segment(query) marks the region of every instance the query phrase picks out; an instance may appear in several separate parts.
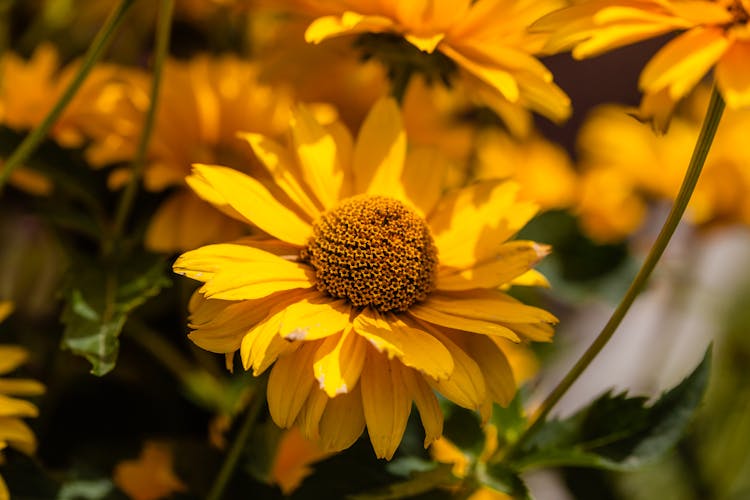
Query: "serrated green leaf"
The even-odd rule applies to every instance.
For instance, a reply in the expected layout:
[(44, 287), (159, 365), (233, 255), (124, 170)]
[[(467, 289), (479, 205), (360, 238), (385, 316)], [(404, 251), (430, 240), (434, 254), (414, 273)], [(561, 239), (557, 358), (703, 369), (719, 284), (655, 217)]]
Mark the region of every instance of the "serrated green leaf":
[(353, 500), (392, 500), (410, 497), (428, 492), (436, 488), (450, 486), (459, 483), (461, 480), (453, 475), (451, 471), (452, 467), (450, 464), (438, 464), (433, 469), (414, 473), (409, 480), (392, 484), (381, 490), (351, 495), (349, 498)]
[(62, 346), (76, 354), (85, 357), (92, 365), (92, 373), (99, 376), (106, 374), (115, 367), (119, 346), (119, 335), (130, 313), (149, 298), (157, 294), (162, 288), (171, 284), (165, 273), (166, 266), (163, 260), (155, 260), (153, 256), (135, 256), (128, 265), (105, 267), (74, 265), (70, 281), (65, 291), (66, 304), (61, 318), (65, 326), (62, 342)]
[(511, 496), (515, 499), (530, 499), (530, 493), (524, 482), (517, 473), (502, 463), (494, 463), (496, 464), (481, 465), (477, 467), (476, 477), (480, 484), (494, 490)]
[(649, 407), (645, 397), (627, 397), (625, 393), (613, 395), (610, 391), (567, 419), (547, 421), (526, 444), (513, 465), (520, 470), (551, 466), (580, 466), (616, 470), (631, 470), (659, 458), (677, 443), (698, 407), (706, 390), (710, 368), (711, 348), (709, 348), (702, 361), (688, 377)]

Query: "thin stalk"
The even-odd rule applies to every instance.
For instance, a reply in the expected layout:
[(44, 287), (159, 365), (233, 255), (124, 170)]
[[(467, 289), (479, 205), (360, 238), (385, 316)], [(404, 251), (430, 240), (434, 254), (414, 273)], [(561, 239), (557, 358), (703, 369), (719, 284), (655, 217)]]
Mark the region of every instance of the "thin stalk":
[(505, 453), (506, 459), (512, 458), (537, 430), (551, 410), (559, 401), (609, 341), (637, 296), (643, 288), (667, 246), (683, 215), (694, 190), (712, 143), (724, 109), (724, 102), (716, 87), (714, 87), (700, 133), (679, 192), (670, 212), (654, 244), (629, 288), (609, 320), (602, 330), (586, 351), (560, 382), (541, 404), (531, 418), (529, 427)]
[(150, 104), (145, 117), (143, 128), (132, 164), (131, 176), (119, 201), (109, 242), (111, 247), (121, 234), (127, 218), (132, 208), (144, 170), (146, 161), (146, 156), (154, 125), (158, 103), (164, 65), (168, 54), (174, 6), (174, 0), (162, 0), (160, 7), (156, 35), (156, 44), (152, 83), (150, 91)]
[(76, 94), (82, 84), (109, 44), (113, 35), (124, 19), (126, 13), (135, 0), (122, 0), (116, 8), (112, 11), (92, 43), (84, 57), (81, 67), (61, 96), (39, 125), (30, 132), (13, 152), (5, 163), (4, 168), (0, 169), (0, 195), (11, 173), (27, 159), (33, 153), (64, 110)]
[(217, 476), (207, 497), (207, 500), (221, 500), (222, 496), (232, 477), (238, 462), (247, 443), (254, 424), (263, 405), (264, 400), (262, 391), (257, 390), (258, 385), (253, 395), (244, 420), (240, 429), (235, 437), (231, 448)]

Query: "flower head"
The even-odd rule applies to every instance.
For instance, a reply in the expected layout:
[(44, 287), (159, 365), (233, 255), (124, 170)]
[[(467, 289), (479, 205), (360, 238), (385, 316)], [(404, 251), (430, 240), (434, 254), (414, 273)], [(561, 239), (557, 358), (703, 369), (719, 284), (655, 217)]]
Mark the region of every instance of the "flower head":
[[(153, 192), (178, 187), (155, 212), (146, 235), (146, 246), (154, 251), (171, 252), (192, 249), (200, 245), (241, 236), (243, 227), (213, 209), (189, 191), (183, 180), (190, 170), (191, 162), (220, 163), (256, 174), (259, 168), (251, 154), (236, 135), (241, 130), (272, 135), (279, 135), (288, 120), (290, 103), (289, 97), (284, 91), (260, 84), (258, 80), (259, 67), (233, 56), (219, 56), (199, 55), (188, 61), (169, 60), (165, 67), (155, 125), (149, 146), (147, 167), (144, 173), (145, 187)], [(148, 76), (131, 73), (134, 86), (142, 92), (134, 97), (134, 104), (144, 110), (148, 104), (147, 90), (149, 86)], [(141, 127), (136, 125), (128, 134), (122, 136), (119, 152), (133, 158), (140, 135)], [(129, 175), (129, 170), (121, 170), (112, 177), (111, 184), (119, 186)]]
[(531, 268), (549, 249), (531, 241), (507, 241), (536, 213), (536, 205), (516, 200), (517, 185), (496, 181), (481, 182), (443, 196), (442, 178), (450, 165), (428, 149), (408, 149), (399, 111), (394, 100), (385, 98), (374, 105), (355, 141), (340, 124), (322, 125), (302, 106), (293, 118), (290, 149), (256, 133), (244, 136), (281, 189), (274, 195), (258, 181), (234, 170), (218, 166), (196, 165), (188, 182), (197, 193), (231, 215), (262, 230), (267, 236), (208, 246), (183, 254), (174, 265), (175, 271), (204, 283), (191, 300), (191, 339), (206, 350), (232, 355), (239, 349), (242, 365), (257, 375), (271, 367), (267, 396), (272, 419), (282, 428), (298, 424), (308, 438), (319, 440), (327, 451), (350, 447), (366, 426), (377, 457), (391, 458), (401, 439), (413, 401), (417, 405), (426, 431), (426, 445), (441, 435), (443, 419), (433, 388), (460, 406), (480, 410), (487, 418), (493, 402), (509, 403), (517, 387), (502, 348), (503, 343), (551, 339), (554, 317), (544, 310), (522, 304), (499, 289), (518, 281), (544, 280)]
[[(544, 35), (528, 33), (527, 27), (538, 18), (563, 5), (556, 0), (532, 1), (486, 0), (455, 0), (436, 2), (424, 0), (405, 2), (393, 0), (372, 1), (354, 0), (331, 0), (323, 3), (332, 15), (317, 18), (307, 29), (306, 40), (316, 43), (335, 36), (362, 33), (384, 33), (397, 35), (423, 53), (442, 56), (435, 59), (447, 60), (448, 64), (438, 61), (444, 72), (454, 66), (459, 69), (462, 83), (470, 87), (482, 101), (495, 109), (501, 117), (515, 124), (520, 120), (517, 116), (520, 109), (531, 109), (557, 121), (565, 120), (570, 112), (569, 98), (552, 82), (552, 75), (536, 58), (544, 42)], [(403, 58), (404, 51), (397, 49), (398, 57)]]
[[(705, 109), (707, 92), (697, 92), (686, 101), (686, 106), (673, 116), (669, 135), (655, 136), (648, 126), (633, 120), (623, 106), (607, 105), (595, 109), (583, 125), (578, 138), (581, 172), (580, 197), (576, 208), (583, 228), (591, 238), (604, 242), (622, 240), (642, 226), (650, 202), (675, 199), (685, 168), (700, 130), (702, 115), (689, 112), (691, 107)], [(685, 216), (692, 224), (703, 225), (724, 222), (750, 223), (750, 205), (747, 194), (750, 189), (750, 176), (747, 171), (750, 155), (744, 148), (738, 148), (750, 124), (750, 110), (727, 110), (719, 127), (699, 181)]]
[(584, 0), (547, 16), (534, 25), (537, 30), (553, 30), (547, 45), (547, 50), (556, 51), (571, 49), (574, 57), (580, 59), (594, 56), (619, 47), (675, 31), (683, 32), (667, 43), (647, 64), (640, 75), (639, 86), (644, 93), (640, 113), (644, 119), (653, 120), (656, 127), (665, 130), (676, 102), (686, 96), (711, 68), (715, 68), (715, 76), (718, 87), (728, 106), (735, 109), (750, 105), (750, 71), (746, 62), (750, 59), (750, 3), (746, 0), (691, 1), (677, 0), (648, 0), (636, 2), (609, 0)]
[[(15, 130), (26, 131), (38, 126), (60, 98), (78, 70), (78, 61), (61, 67), (57, 51), (52, 45), (44, 43), (39, 45), (27, 61), (12, 52), (5, 53), (0, 62), (2, 85), (0, 89), (0, 123)], [(95, 66), (76, 94), (50, 130), (51, 137), (63, 147), (74, 148), (86, 146), (88, 152), (98, 150), (104, 154), (110, 134), (101, 132), (117, 130), (123, 125), (123, 117), (119, 115), (119, 108), (127, 99), (126, 87), (116, 66), (108, 64), (100, 64)], [(52, 189), (52, 184), (45, 176), (27, 169), (16, 169), (9, 179), (18, 187), (34, 194), (48, 194)]]
[[(33, 432), (21, 419), (38, 416), (38, 410), (36, 406), (27, 401), (15, 398), (14, 396), (35, 396), (44, 392), (44, 387), (38, 382), (31, 380), (1, 378), (0, 383), (0, 453), (5, 447), (9, 446), (28, 454), (33, 453), (36, 447), (36, 439)], [(4, 375), (14, 370), (26, 361), (28, 356), (27, 352), (19, 346), (11, 345), (0, 345), (0, 374)], [(0, 301), (0, 322), (10, 313), (12, 308), (10, 303)], [(0, 498), (9, 498), (7, 487), (0, 475)]]

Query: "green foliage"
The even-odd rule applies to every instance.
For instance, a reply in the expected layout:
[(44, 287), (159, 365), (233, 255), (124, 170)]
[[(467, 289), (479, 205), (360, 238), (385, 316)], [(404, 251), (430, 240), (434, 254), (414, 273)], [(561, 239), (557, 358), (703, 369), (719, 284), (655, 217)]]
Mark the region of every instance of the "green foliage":
[(382, 490), (354, 495), (350, 497), (353, 500), (390, 500), (411, 497), (425, 493), (440, 487), (446, 487), (458, 484), (460, 483), (460, 479), (454, 476), (451, 471), (451, 465), (443, 464), (439, 464), (428, 470), (419, 471), (412, 474), (409, 480), (391, 484)]
[(646, 399), (608, 392), (569, 418), (545, 422), (516, 455), (514, 466), (519, 470), (553, 466), (574, 466), (593, 467), (614, 470), (631, 470), (661, 457), (678, 442), (701, 401), (707, 386), (710, 367), (711, 349), (709, 348), (702, 361), (684, 381), (661, 396), (653, 405), (649, 406)]
[(119, 348), (119, 335), (130, 313), (149, 298), (158, 294), (161, 289), (172, 284), (165, 274), (165, 263), (163, 259), (145, 255), (140, 258), (130, 259), (127, 265), (107, 267), (94, 265), (86, 266), (79, 262), (73, 266), (70, 281), (64, 292), (66, 303), (61, 319), (65, 325), (62, 342), (63, 347), (86, 358), (92, 365), (92, 373), (99, 376), (106, 374), (114, 368)]

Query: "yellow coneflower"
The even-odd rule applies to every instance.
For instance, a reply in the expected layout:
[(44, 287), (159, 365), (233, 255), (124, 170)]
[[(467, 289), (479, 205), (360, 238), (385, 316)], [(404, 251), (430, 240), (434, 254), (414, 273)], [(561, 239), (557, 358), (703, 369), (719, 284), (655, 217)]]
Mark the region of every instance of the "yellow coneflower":
[(208, 246), (183, 254), (174, 265), (175, 271), (204, 283), (191, 300), (191, 340), (205, 349), (231, 356), (239, 349), (243, 366), (258, 374), (271, 367), (267, 396), (271, 416), (281, 428), (298, 424), (308, 438), (319, 440), (325, 450), (340, 450), (352, 445), (366, 426), (377, 457), (392, 458), (403, 434), (413, 401), (417, 405), (426, 433), (425, 445), (442, 435), (443, 416), (433, 389), (464, 408), (479, 409), (486, 419), (494, 402), (509, 403), (517, 387), (502, 347), (505, 342), (550, 341), (555, 317), (541, 309), (522, 304), (499, 289), (519, 279), (533, 282), (533, 265), (549, 252), (547, 247), (530, 241), (508, 241), (538, 210), (534, 204), (516, 200), (517, 185), (500, 181), (481, 182), (443, 196), (441, 178), (449, 165), (420, 149), (409, 152), (399, 110), (392, 98), (376, 102), (355, 139), (340, 125), (321, 126), (307, 109), (300, 107), (293, 118), (290, 149), (256, 133), (244, 136), (284, 193), (276, 197), (258, 181), (237, 171), (219, 166), (196, 165), (188, 182), (197, 193), (231, 215), (262, 230), (267, 236)]
[(535, 24), (535, 29), (553, 31), (546, 47), (553, 52), (571, 49), (574, 57), (580, 59), (591, 57), (622, 46), (675, 31), (683, 32), (667, 43), (645, 66), (640, 76), (639, 85), (644, 94), (640, 110), (643, 118), (652, 120), (658, 128), (665, 130), (676, 102), (681, 99), (714, 67), (718, 87), (729, 108), (736, 109), (750, 105), (750, 69), (747, 63), (750, 58), (750, 4), (747, 0), (688, 1), (680, 0), (645, 0), (636, 2), (608, 0), (584, 0), (549, 15)]

